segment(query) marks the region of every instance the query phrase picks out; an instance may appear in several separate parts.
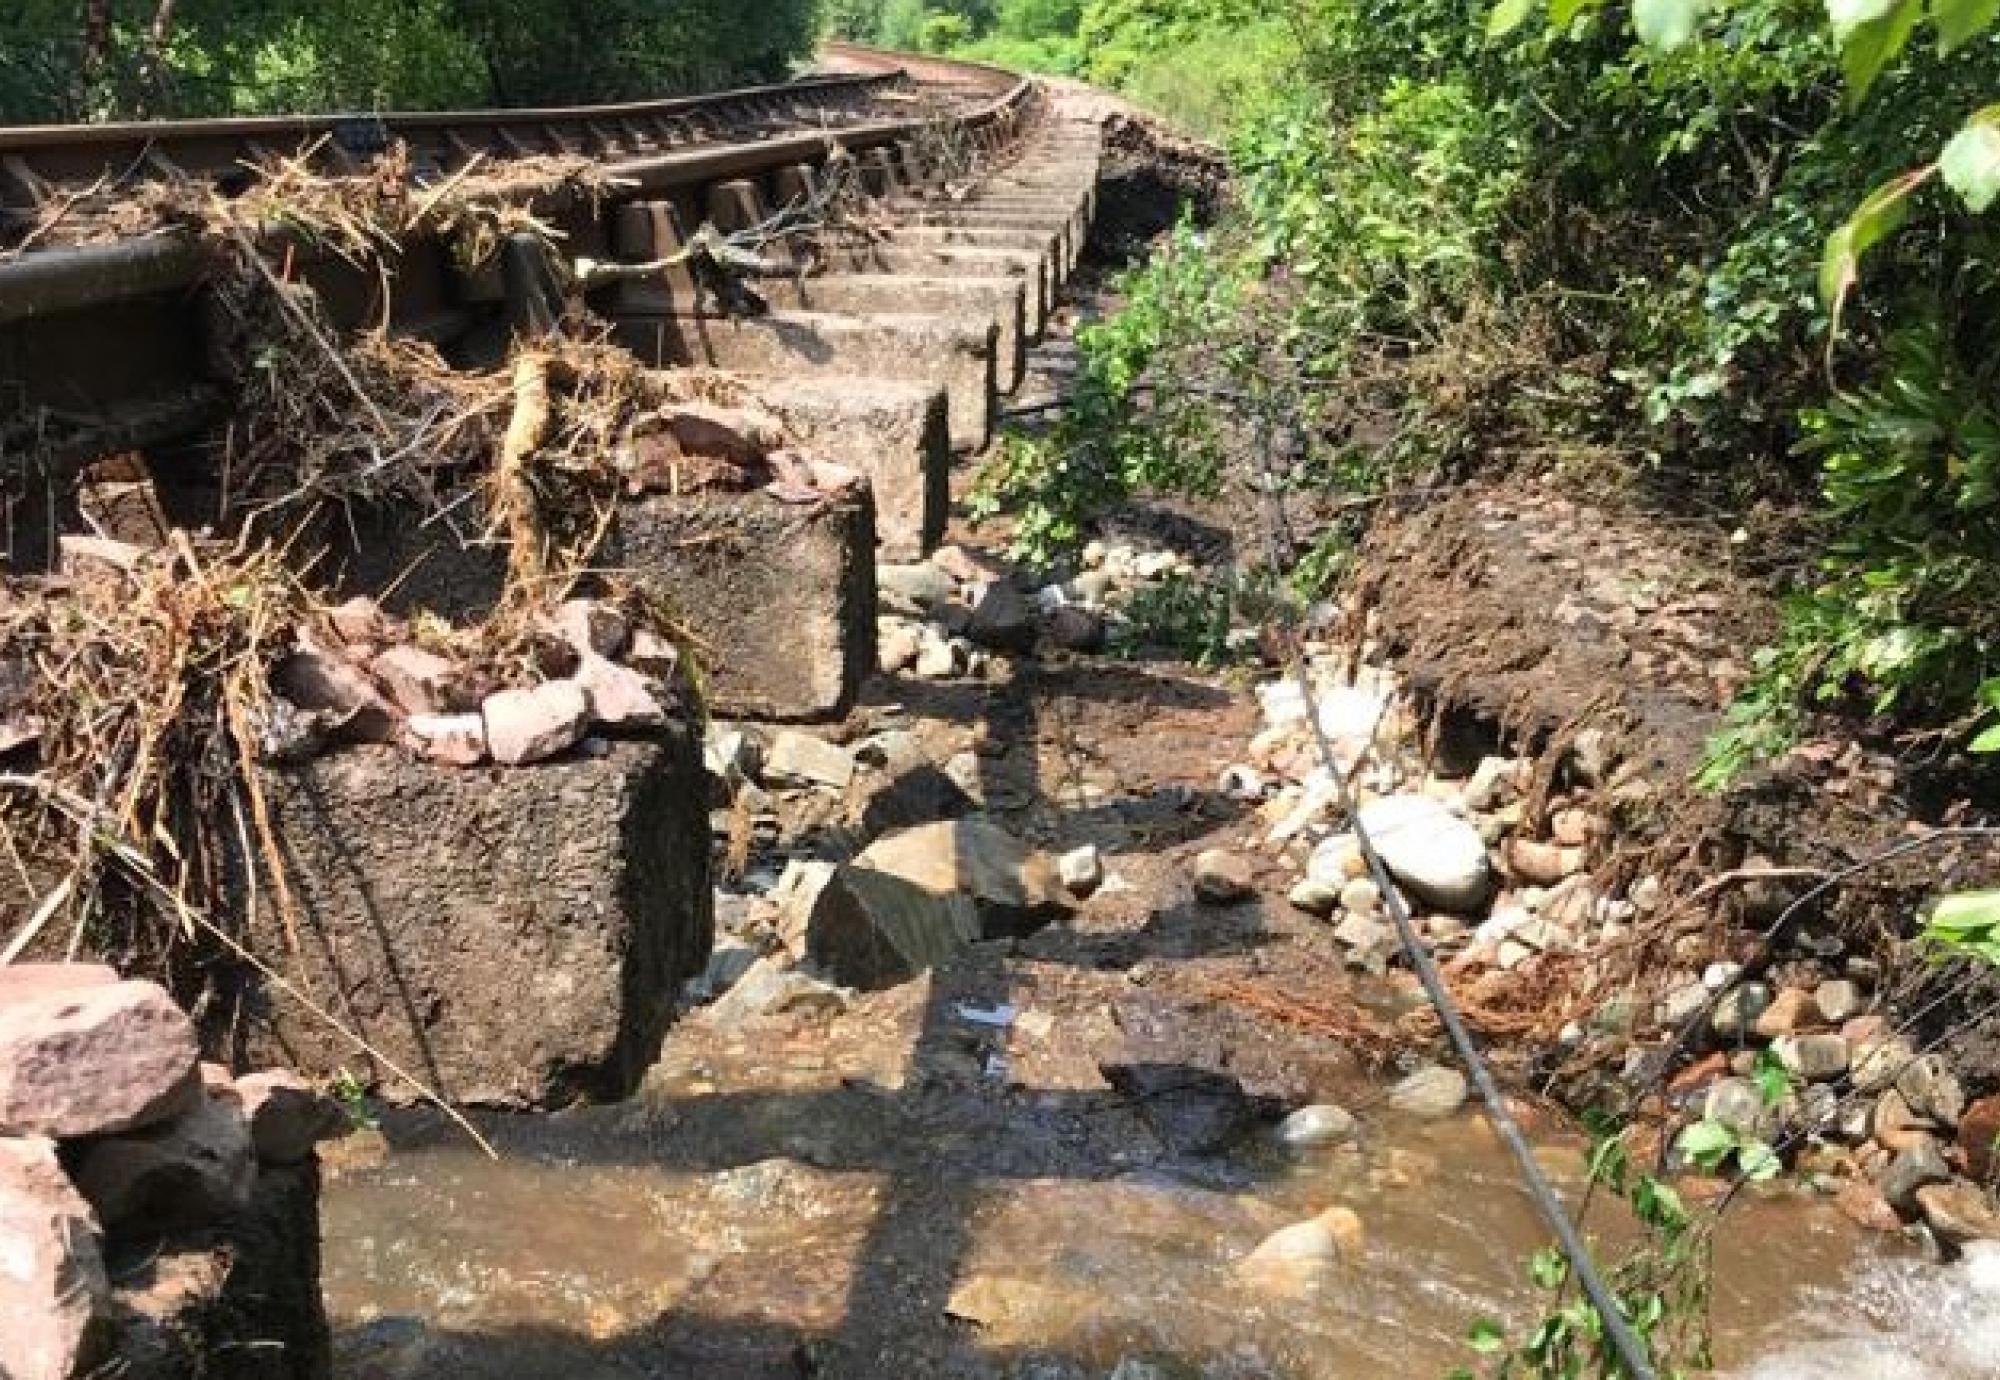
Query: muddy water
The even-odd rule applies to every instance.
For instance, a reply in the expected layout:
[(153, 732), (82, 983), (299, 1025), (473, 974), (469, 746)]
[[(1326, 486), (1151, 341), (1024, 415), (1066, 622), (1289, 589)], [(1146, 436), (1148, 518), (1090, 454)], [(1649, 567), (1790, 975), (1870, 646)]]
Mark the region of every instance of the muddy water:
[[(326, 1199), (326, 1280), (347, 1376), (997, 1375), (1128, 1376), (1355, 1377), (1439, 1375), (1465, 1359), (1457, 1338), (1481, 1314), (1521, 1317), (1533, 1300), (1518, 1281), (1520, 1257), (1543, 1238), (1504, 1155), (1476, 1120), (1428, 1126), (1374, 1122), (1368, 1146), (1294, 1159), (1254, 1148), (1227, 1161), (1079, 1177), (1004, 1174), (947, 1185), (837, 1164), (822, 1110), (806, 1110), (787, 1134), (797, 1155), (707, 1166), (682, 1145), (645, 1164), (645, 1145), (673, 1146), (685, 1130), (666, 1113), (642, 1108), (561, 1126), (519, 1127), (498, 1164), (428, 1133), (378, 1166), (337, 1176)], [(1790, 1196), (1733, 1211), (1720, 1243), (1716, 1313), (1724, 1362), (1763, 1380), (1844, 1375), (1970, 1377), (2000, 1374), (2000, 1296), (1865, 1243), (1828, 1207)], [(1319, 1282), (1248, 1282), (1238, 1262), (1270, 1229), (1337, 1203), (1351, 1204), (1368, 1227), (1365, 1254)], [(881, 1370), (873, 1330), (856, 1318), (897, 1318), (900, 1292), (923, 1294), (938, 1273), (943, 1308), (927, 1310), (935, 1336), (921, 1345), (925, 1314), (889, 1325), (910, 1359)], [(1580, 1158), (1573, 1143), (1551, 1143), (1545, 1157), (1573, 1190)]]

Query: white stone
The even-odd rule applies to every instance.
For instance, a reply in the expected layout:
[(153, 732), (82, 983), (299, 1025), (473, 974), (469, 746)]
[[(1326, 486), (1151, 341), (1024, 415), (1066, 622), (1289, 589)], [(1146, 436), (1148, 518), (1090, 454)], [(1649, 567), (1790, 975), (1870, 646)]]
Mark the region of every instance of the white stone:
[(1244, 764), (1234, 764), (1224, 769), (1218, 780), (1218, 789), (1226, 798), (1236, 801), (1255, 801), (1263, 798), (1265, 787), (1264, 778), (1253, 768)]
[(1421, 900), (1440, 909), (1469, 913), (1485, 903), (1491, 888), (1491, 869), (1484, 844), (1476, 830), (1429, 796), (1404, 794), (1371, 801), (1360, 809), (1359, 820), (1391, 874)]
[(1339, 906), (1339, 891), (1308, 876), (1295, 884), (1288, 894), (1288, 903), (1303, 912), (1321, 918), (1329, 917)]
[(1359, 1128), (1355, 1117), (1343, 1107), (1329, 1103), (1305, 1105), (1287, 1116), (1278, 1128), (1278, 1138), (1287, 1148), (1300, 1149), (1350, 1142), (1356, 1138)]
[(435, 715), (415, 714), (407, 720), (405, 727), (412, 745), (418, 753), (430, 760), (457, 766), (475, 766), (486, 760), (487, 750), (485, 721), (480, 713)]
[(593, 720), (611, 727), (634, 728), (659, 727), (668, 723), (668, 715), (650, 680), (639, 672), (602, 656), (585, 655), (574, 678), (590, 697)]
[(1057, 860), (1058, 875), (1065, 888), (1081, 898), (1093, 894), (1102, 883), (1104, 872), (1100, 851), (1093, 845), (1085, 845), (1060, 855)]
[(1307, 875), (1309, 879), (1337, 890), (1344, 888), (1349, 881), (1365, 874), (1366, 866), (1355, 837), (1349, 833), (1340, 833), (1323, 840), (1316, 846), (1308, 862)]
[(1464, 1075), (1458, 1070), (1440, 1065), (1429, 1065), (1414, 1072), (1391, 1087), (1388, 1094), (1389, 1105), (1400, 1112), (1425, 1119), (1440, 1119), (1454, 1114), (1462, 1107), (1468, 1097), (1468, 1086)]

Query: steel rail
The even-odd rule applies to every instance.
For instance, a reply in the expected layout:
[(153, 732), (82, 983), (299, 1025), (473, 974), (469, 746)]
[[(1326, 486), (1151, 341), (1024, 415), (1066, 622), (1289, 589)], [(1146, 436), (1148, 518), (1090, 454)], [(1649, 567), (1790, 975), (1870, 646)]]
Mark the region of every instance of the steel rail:
[(735, 130), (761, 122), (772, 127), (826, 116), (896, 90), (909, 80), (901, 71), (810, 76), (785, 84), (634, 103), (476, 111), (364, 113), (88, 125), (0, 127), (0, 202), (15, 210), (30, 209), (59, 189), (139, 177), (236, 175), (264, 157), (315, 151), (331, 166), (355, 166), (399, 140), (447, 172), (477, 157), (562, 153), (617, 158), (728, 139)]

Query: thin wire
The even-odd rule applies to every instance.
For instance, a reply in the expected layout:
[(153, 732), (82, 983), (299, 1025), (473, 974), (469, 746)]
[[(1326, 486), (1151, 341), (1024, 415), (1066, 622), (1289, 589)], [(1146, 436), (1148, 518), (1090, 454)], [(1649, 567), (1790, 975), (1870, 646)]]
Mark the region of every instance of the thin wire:
[[(1598, 1269), (1586, 1242), (1568, 1215), (1515, 1118), (1462, 1017), (1427, 946), (1418, 935), (1404, 900), (1361, 818), (1348, 777), (1339, 764), (1320, 717), (1291, 601), (1280, 599), (1296, 682), (1319, 757), (1334, 785), (1337, 804), (1350, 821), (1353, 835), (1415, 972), (1484, 1105), (1488, 1119), (1516, 1159), (1536, 1207), (1554, 1235), (1579, 1284), (1600, 1317), (1606, 1335), (1633, 1380), (1656, 1380), (1649, 1352)], [(1281, 569), (1290, 526), (1284, 507), (1284, 489), (1272, 471), (1268, 431), (1259, 426), (1258, 448), (1269, 505), (1259, 505), (1267, 516), (1264, 536), (1272, 569)]]

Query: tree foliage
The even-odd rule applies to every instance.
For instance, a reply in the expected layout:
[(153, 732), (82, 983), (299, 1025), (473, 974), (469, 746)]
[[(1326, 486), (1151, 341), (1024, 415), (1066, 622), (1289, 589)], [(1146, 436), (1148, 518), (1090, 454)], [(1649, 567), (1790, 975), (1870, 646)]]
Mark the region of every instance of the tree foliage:
[(0, 121), (74, 121), (125, 117), (573, 102), (635, 98), (780, 76), (811, 47), (818, 21), (814, 0), (595, 0), (199, 0), (15, 0), (0, 9)]
[[(1791, 742), (1815, 707), (1839, 707), (1914, 745), (2000, 749), (2000, 422), (1996, 203), (2000, 203), (2000, 5), (1988, 0), (1513, 0), (1089, 0), (1078, 17), (1079, 68), (1141, 94), (1166, 70), (1186, 75), (1226, 117), (1241, 190), (1239, 211), (1202, 242), (1213, 290), (1236, 301), (1223, 320), (1178, 264), (1145, 271), (1131, 289), (1148, 319), (1127, 341), (1110, 321), (1096, 341), (1131, 365), (1131, 343), (1144, 338), (1155, 377), (1208, 377), (1208, 401), (1127, 388), (1107, 415), (1127, 428), (1189, 434), (1188, 407), (1247, 416), (1268, 405), (1281, 360), (1313, 445), (1294, 481), (1378, 488), (1420, 469), (1445, 478), (1481, 465), (1526, 464), (1750, 530), (1783, 595), (1785, 623), (1717, 740), (1705, 777), (1714, 784)], [(1146, 443), (1087, 440), (1064, 424), (1036, 449), (1074, 472), (1090, 458), (1142, 453)], [(1171, 485), (1179, 462), (1196, 488), (1214, 484), (1212, 455), (1156, 445), (1146, 479)], [(1053, 497), (1018, 450), (998, 477), (1031, 507)], [(1174, 299), (1204, 303), (1181, 324), (1157, 318), (1153, 276), (1175, 277)], [(1237, 82), (1223, 54), (1271, 42), (1261, 81)], [(1060, 519), (1024, 532), (1082, 530), (1086, 516), (1073, 502)], [(1252, 360), (1247, 388), (1230, 360)]]

